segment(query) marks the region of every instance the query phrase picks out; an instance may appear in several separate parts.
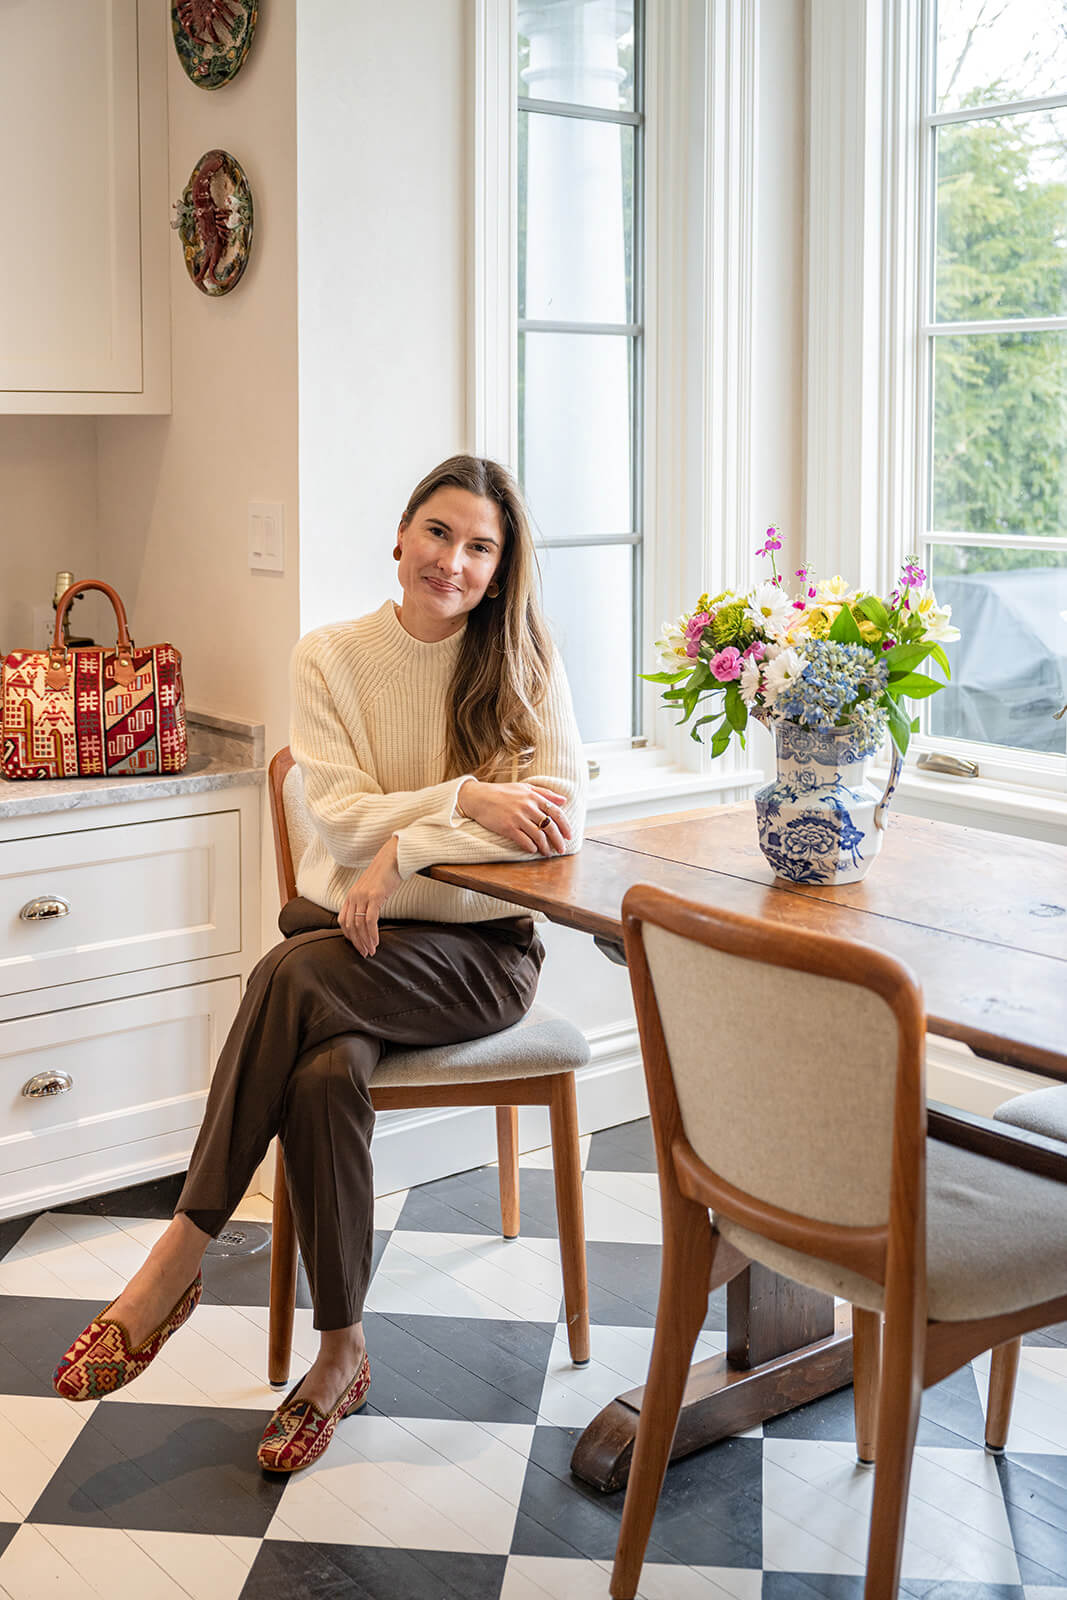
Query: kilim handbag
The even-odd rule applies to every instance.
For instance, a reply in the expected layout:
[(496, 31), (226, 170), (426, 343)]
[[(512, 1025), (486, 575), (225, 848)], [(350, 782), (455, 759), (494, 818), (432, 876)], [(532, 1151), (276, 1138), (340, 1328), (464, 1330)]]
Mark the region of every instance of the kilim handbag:
[[(3, 657), (0, 691), (3, 744), (0, 769), (6, 779), (38, 779), (178, 773), (188, 761), (180, 653), (170, 644), (137, 647), (129, 636), (124, 606), (117, 592), (104, 581), (81, 580), (69, 586), (57, 603), (53, 644), (47, 651), (15, 650)], [(109, 597), (117, 617), (117, 642), (114, 648), (65, 646), (62, 635), (65, 613), (78, 592), (97, 588)]]

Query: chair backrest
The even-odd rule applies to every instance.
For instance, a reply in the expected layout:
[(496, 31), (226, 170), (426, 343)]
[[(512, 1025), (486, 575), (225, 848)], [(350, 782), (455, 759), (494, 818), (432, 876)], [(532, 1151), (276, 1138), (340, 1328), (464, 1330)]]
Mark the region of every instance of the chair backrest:
[(296, 896), (296, 875), (300, 861), (313, 836), (313, 828), (305, 806), (303, 775), (287, 745), (276, 753), (269, 766), (268, 780), (280, 898), (283, 905)]
[(889, 956), (844, 940), (728, 913), (639, 884), (623, 900), (624, 938), (637, 1007), (660, 1163), (672, 1165), (684, 1191), (754, 1232), (884, 1281), (890, 1215), (898, 1204), (922, 1215), (924, 1171), (923, 1014), (920, 990), (908, 970)]

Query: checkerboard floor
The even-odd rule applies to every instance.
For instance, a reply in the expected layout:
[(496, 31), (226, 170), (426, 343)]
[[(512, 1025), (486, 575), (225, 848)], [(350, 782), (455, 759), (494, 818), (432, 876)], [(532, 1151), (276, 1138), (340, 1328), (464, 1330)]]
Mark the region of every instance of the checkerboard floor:
[[(373, 1382), (367, 1411), (342, 1423), (324, 1459), (288, 1482), (271, 1481), (255, 1466), (256, 1441), (278, 1397), (265, 1383), (268, 1254), (207, 1259), (204, 1304), (139, 1382), (102, 1402), (76, 1406), (53, 1396), (49, 1374), (60, 1351), (128, 1276), (165, 1223), (177, 1186), (167, 1183), (0, 1225), (0, 1391), (5, 1429), (0, 1455), (0, 1595), (16, 1600), (105, 1596), (110, 1600), (342, 1600), (592, 1600), (605, 1597), (623, 1497), (600, 1497), (568, 1474), (577, 1433), (616, 1392), (644, 1379), (652, 1337), (659, 1261), (658, 1197), (648, 1127), (642, 1121), (583, 1140), (594, 1359), (585, 1371), (568, 1364), (548, 1153), (523, 1158), (521, 1240), (499, 1239), (495, 1169), (474, 1171), (380, 1200), (367, 1326)], [(671, 1466), (653, 1532), (641, 1594), (651, 1600), (860, 1600), (871, 1474), (855, 1467), (849, 1389)], [(1067, 1325), (1027, 1341), (1007, 1457), (995, 1462), (981, 1449), (987, 1359), (927, 1392), (912, 1481), (902, 1595), (930, 1600), (1067, 1600)], [(714, 1296), (700, 1346), (704, 1354), (723, 1348), (724, 1303)], [(297, 1361), (315, 1348), (305, 1294), (297, 1313)]]

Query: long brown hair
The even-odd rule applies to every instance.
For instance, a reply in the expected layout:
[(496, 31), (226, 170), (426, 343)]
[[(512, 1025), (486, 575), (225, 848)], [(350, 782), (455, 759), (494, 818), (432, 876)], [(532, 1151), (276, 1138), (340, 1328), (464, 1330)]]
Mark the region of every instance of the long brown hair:
[(552, 646), (538, 597), (539, 575), (530, 525), (521, 493), (511, 473), (493, 460), (458, 454), (440, 464), (423, 478), (412, 492), (400, 522), (406, 526), (422, 504), (441, 488), (454, 486), (491, 501), (498, 507), (504, 538), (503, 551), (491, 585), (499, 591), (493, 598), (487, 594), (470, 613), (450, 689), (451, 713), (446, 734), (446, 777), (471, 772), (482, 779), (530, 766), (539, 724), (538, 710), (547, 692)]

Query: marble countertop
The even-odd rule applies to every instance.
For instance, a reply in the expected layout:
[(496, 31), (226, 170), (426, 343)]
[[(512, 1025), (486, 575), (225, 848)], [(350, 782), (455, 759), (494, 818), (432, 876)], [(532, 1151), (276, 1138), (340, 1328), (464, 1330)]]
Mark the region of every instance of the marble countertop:
[(264, 724), (189, 709), (187, 716), (189, 739), (189, 760), (181, 773), (139, 777), (81, 778), (18, 781), (0, 780), (0, 819), (45, 814), (230, 788), (242, 785), (260, 785), (265, 781)]

